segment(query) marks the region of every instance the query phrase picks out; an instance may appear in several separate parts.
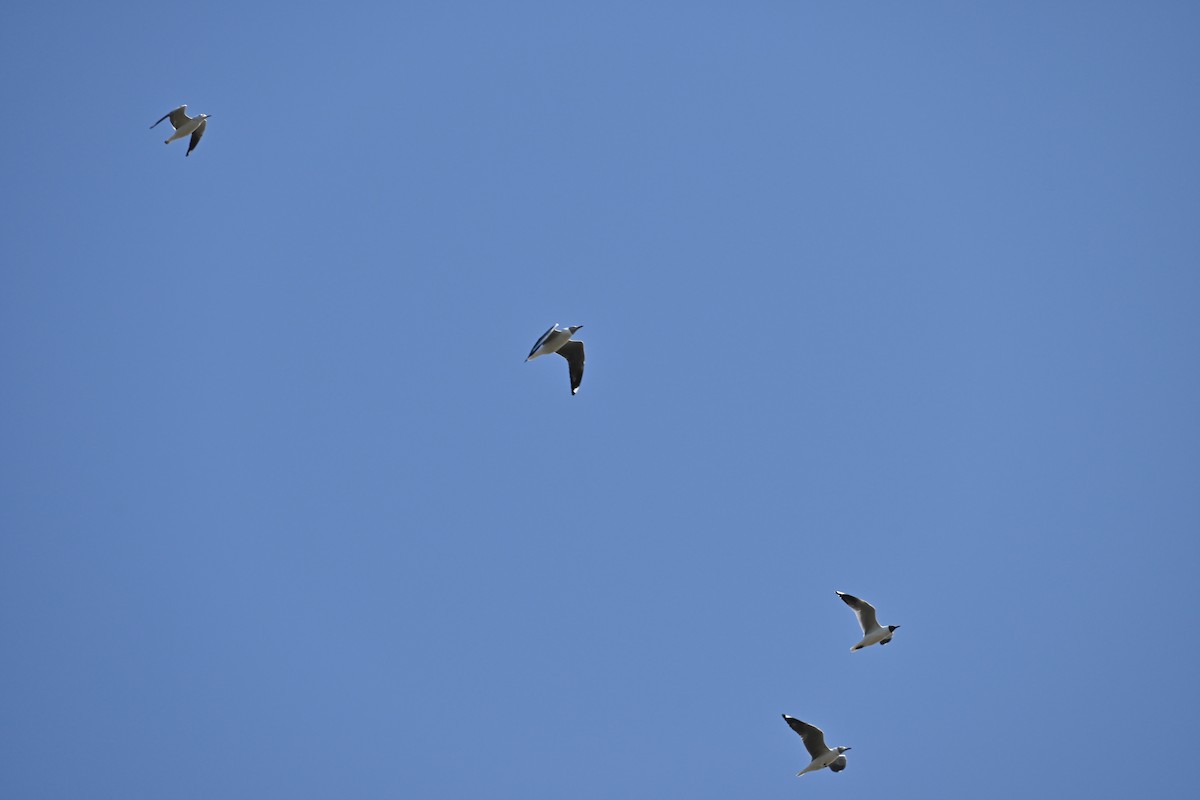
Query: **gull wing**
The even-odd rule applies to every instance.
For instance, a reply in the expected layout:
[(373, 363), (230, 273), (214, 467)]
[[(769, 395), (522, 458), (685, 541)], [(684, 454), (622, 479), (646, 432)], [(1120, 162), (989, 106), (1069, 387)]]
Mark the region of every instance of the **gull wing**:
[(550, 335), (557, 329), (557, 323), (555, 323), (536, 341), (528, 356), (532, 357), (545, 342)]
[(583, 342), (572, 340), (564, 344), (557, 352), (567, 360), (569, 367), (571, 394), (575, 395), (581, 383), (584, 369), (585, 358)]
[(855, 612), (864, 635), (879, 628), (876, 616), (876, 609), (870, 604), (854, 596), (838, 591), (838, 596)]
[(784, 714), (782, 716), (793, 731), (800, 735), (811, 757), (815, 759), (827, 753), (830, 749), (825, 745), (824, 735), (822, 730), (788, 715)]
[(846, 768), (847, 763), (847, 759), (845, 755), (841, 755), (829, 765), (829, 769), (833, 772), (839, 772)]
[(153, 124), (151, 128), (155, 127), (164, 120), (169, 118), (173, 127), (177, 129), (190, 119), (186, 114), (187, 105), (184, 104), (166, 114)]
[(196, 148), (206, 129), (207, 120), (205, 118), (191, 135), (188, 151), (185, 156), (190, 156), (190, 153)]

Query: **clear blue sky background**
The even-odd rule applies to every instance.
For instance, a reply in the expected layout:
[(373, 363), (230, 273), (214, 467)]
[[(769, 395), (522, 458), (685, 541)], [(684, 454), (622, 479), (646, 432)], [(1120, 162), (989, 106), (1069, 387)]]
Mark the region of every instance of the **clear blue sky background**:
[[(0, 796), (7, 798), (290, 798), (1193, 797), (1199, 649), (1190, 627), (1199, 556), (1200, 8), (1187, 2), (716, 3), (22, 3), (1, 11), (0, 242)], [(588, 372), (573, 399), (561, 359), (522, 360), (550, 323), (584, 324)], [(853, 750), (845, 773), (793, 777), (809, 759), (782, 712), (810, 721)], [(849, 653), (859, 631), (834, 589), (860, 594), (903, 628), (889, 647)], [(183, 102), (213, 119), (193, 156), (149, 123)]]

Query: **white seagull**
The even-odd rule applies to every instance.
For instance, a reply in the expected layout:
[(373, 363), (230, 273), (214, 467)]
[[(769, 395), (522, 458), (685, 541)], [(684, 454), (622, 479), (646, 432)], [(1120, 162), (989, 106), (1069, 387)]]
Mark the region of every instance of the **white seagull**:
[(206, 128), (206, 122), (210, 115), (206, 114), (201, 114), (195, 117), (190, 117), (185, 113), (188, 105), (184, 104), (166, 114), (151, 126), (151, 130), (164, 120), (169, 119), (171, 124), (175, 129), (175, 133), (164, 142), (166, 145), (191, 133), (190, 145), (185, 156), (189, 156), (196, 147), (204, 133)]
[(565, 329), (559, 329), (556, 323), (536, 341), (525, 362), (542, 355), (557, 353), (567, 360), (569, 367), (571, 394), (575, 395), (579, 388), (583, 375), (585, 359), (583, 342), (571, 339), (575, 332), (583, 327), (581, 325), (571, 326)]
[(830, 749), (826, 746), (823, 730), (783, 713), (783, 718), (792, 729), (803, 738), (805, 746), (812, 758), (811, 763), (804, 769), (797, 773), (797, 777), (828, 767), (833, 772), (839, 772), (846, 768), (847, 760), (843, 753), (852, 748), (841, 746)]
[(901, 626), (896, 625), (880, 626), (876, 618), (876, 609), (870, 604), (854, 596), (835, 590), (837, 595), (850, 607), (854, 610), (864, 635), (863, 639), (851, 648), (851, 652), (875, 644), (885, 645), (892, 640), (894, 631)]

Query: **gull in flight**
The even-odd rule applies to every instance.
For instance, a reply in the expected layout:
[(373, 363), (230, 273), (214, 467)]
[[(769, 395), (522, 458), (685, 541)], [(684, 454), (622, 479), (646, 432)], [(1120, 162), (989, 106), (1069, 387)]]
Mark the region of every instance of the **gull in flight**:
[(851, 648), (852, 652), (874, 644), (886, 645), (892, 640), (894, 631), (901, 626), (896, 625), (880, 626), (876, 618), (876, 609), (870, 604), (852, 595), (837, 591), (837, 595), (855, 612), (864, 635), (862, 640)]
[(526, 360), (528, 361), (542, 355), (557, 353), (567, 360), (569, 367), (571, 394), (575, 395), (579, 388), (583, 375), (585, 359), (583, 342), (571, 339), (574, 334), (582, 325), (570, 326), (565, 329), (559, 329), (556, 323), (537, 340)]
[(196, 147), (204, 133), (206, 128), (206, 122), (210, 115), (206, 114), (201, 114), (195, 117), (190, 117), (185, 113), (188, 105), (184, 104), (166, 114), (151, 126), (151, 130), (164, 120), (168, 119), (175, 130), (174, 134), (164, 142), (166, 145), (191, 133), (190, 145), (185, 156), (189, 156)]
[(797, 773), (797, 777), (828, 767), (833, 772), (839, 772), (846, 768), (847, 760), (843, 753), (851, 749), (850, 747), (840, 746), (830, 749), (826, 746), (823, 730), (783, 713), (783, 718), (792, 729), (803, 738), (805, 746), (812, 758), (811, 763), (804, 769)]

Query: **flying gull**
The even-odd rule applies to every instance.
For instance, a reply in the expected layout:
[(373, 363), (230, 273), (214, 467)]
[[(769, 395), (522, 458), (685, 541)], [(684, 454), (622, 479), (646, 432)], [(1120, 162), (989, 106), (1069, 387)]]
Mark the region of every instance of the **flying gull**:
[(811, 763), (804, 769), (798, 773), (796, 777), (828, 767), (833, 772), (839, 772), (846, 768), (847, 760), (843, 753), (851, 749), (850, 747), (840, 746), (830, 749), (826, 746), (823, 730), (783, 713), (783, 718), (792, 729), (803, 738), (805, 746), (812, 758)]
[(542, 355), (557, 353), (568, 361), (571, 390), (571, 394), (575, 395), (579, 388), (583, 375), (585, 359), (583, 342), (571, 339), (574, 334), (582, 325), (570, 326), (565, 329), (559, 329), (556, 323), (537, 340), (526, 360), (528, 361)]
[(190, 145), (185, 156), (189, 156), (198, 144), (206, 129), (206, 122), (210, 115), (202, 114), (195, 117), (190, 117), (185, 113), (188, 105), (184, 104), (166, 114), (151, 126), (151, 130), (164, 120), (169, 119), (176, 132), (164, 142), (166, 145), (191, 133)]
[(837, 591), (838, 596), (850, 607), (854, 610), (864, 635), (863, 639), (851, 648), (851, 652), (877, 643), (884, 646), (892, 640), (894, 631), (900, 627), (899, 625), (880, 626), (876, 618), (876, 609), (870, 604), (852, 595)]

